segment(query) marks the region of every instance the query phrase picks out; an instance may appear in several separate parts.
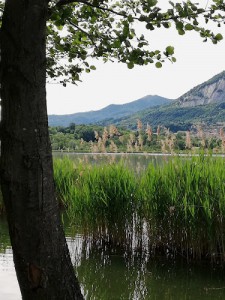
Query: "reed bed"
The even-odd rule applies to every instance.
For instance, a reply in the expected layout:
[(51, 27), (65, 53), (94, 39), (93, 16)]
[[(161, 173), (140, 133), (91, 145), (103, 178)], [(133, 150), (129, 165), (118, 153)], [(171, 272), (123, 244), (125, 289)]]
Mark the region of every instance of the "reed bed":
[(138, 174), (122, 163), (104, 165), (76, 164), (68, 159), (55, 159), (54, 164), (55, 180), (58, 194), (66, 207), (69, 218), (72, 224), (80, 225), (85, 233), (98, 241), (102, 238), (109, 243), (120, 244), (127, 247), (132, 251), (143, 250), (151, 254), (160, 252), (173, 257), (177, 255), (190, 259), (208, 258), (216, 261), (220, 260), (224, 262), (225, 258), (225, 226), (224, 222), (225, 210), (225, 158), (200, 155), (191, 157), (174, 157), (166, 160), (162, 163), (150, 163), (148, 168)]
[(77, 165), (67, 158), (65, 159), (58, 159), (54, 161), (54, 171), (57, 193), (66, 208), (71, 224), (79, 224), (86, 233), (94, 233), (96, 238), (108, 236), (109, 230), (115, 241), (118, 239), (120, 240), (125, 239), (120, 236), (121, 232), (125, 233), (125, 229), (132, 221), (134, 209), (137, 206), (134, 204), (135, 200), (134, 196), (136, 193), (137, 184), (135, 174), (121, 163), (117, 164), (93, 165), (86, 164), (85, 166), (80, 163)]

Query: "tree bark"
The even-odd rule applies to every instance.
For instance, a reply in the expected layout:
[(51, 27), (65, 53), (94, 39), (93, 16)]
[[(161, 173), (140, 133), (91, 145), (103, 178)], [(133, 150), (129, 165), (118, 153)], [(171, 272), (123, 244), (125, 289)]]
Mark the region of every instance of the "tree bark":
[(3, 197), (6, 209), (16, 271), (23, 299), (33, 300), (50, 299), (83, 299), (78, 282), (75, 276), (64, 234), (61, 224), (58, 205), (56, 200), (54, 188), (51, 147), (49, 139), (46, 100), (46, 32), (47, 0), (6, 0), (0, 37), (1, 49), (1, 89), (2, 109), (1, 132), (1, 182)]

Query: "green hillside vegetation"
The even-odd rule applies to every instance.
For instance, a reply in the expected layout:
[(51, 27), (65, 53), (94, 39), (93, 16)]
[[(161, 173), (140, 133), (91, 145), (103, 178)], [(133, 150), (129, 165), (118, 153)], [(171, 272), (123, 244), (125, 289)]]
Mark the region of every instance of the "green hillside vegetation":
[(136, 120), (139, 119), (144, 123), (150, 123), (153, 127), (157, 127), (158, 125), (163, 126), (170, 128), (171, 131), (176, 132), (180, 130), (187, 131), (185, 130), (190, 130), (192, 125), (200, 123), (204, 123), (208, 125), (216, 124), (219, 122), (225, 122), (225, 103), (220, 103), (218, 104), (209, 104), (204, 106), (188, 107), (180, 107), (174, 104), (165, 107), (161, 107), (153, 108), (139, 112), (131, 116), (125, 118), (121, 118), (104, 120), (105, 121), (98, 124), (105, 126), (113, 122), (117, 126), (124, 126), (131, 129), (134, 129), (136, 125)]

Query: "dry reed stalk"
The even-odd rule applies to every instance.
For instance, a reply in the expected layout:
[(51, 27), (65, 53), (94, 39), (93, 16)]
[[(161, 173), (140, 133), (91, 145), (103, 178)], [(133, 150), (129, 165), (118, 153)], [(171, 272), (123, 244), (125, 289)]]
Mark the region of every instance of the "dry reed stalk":
[(201, 126), (199, 125), (197, 125), (197, 135), (201, 140), (203, 138), (204, 134)]
[(103, 134), (102, 133), (102, 138), (103, 142), (107, 142), (105, 141), (108, 140), (109, 135), (108, 131), (106, 127), (104, 127)]
[(205, 135), (201, 126), (199, 124), (197, 127), (197, 136), (199, 137), (201, 146), (202, 146), (204, 149), (206, 145), (205, 136)]
[(131, 142), (130, 143), (130, 139), (127, 144), (127, 152), (131, 152), (131, 154), (134, 150)]
[(185, 145), (186, 149), (191, 149), (192, 148), (191, 137), (189, 129), (187, 132), (186, 130), (186, 134)]
[(124, 136), (120, 135), (122, 136), (119, 136), (119, 140), (123, 145), (124, 140)]
[(140, 148), (139, 150), (139, 146), (138, 141), (136, 141), (134, 147), (136, 152), (139, 152)]
[(135, 143), (135, 137), (134, 133), (130, 133), (129, 140), (132, 145)]
[(156, 133), (157, 137), (160, 135), (160, 130), (161, 130), (159, 125), (158, 125)]
[(174, 143), (176, 139), (176, 136), (173, 134), (172, 134), (169, 139), (169, 143), (168, 144), (170, 152), (173, 153), (174, 151)]
[(148, 137), (147, 140), (150, 141), (152, 140), (152, 134), (153, 134), (151, 126), (147, 123), (147, 127), (146, 132)]
[(118, 151), (117, 145), (114, 143), (115, 142), (111, 140), (110, 143), (110, 151), (114, 153), (117, 153)]
[(138, 139), (138, 144), (140, 148), (141, 151), (143, 148), (143, 139), (141, 134), (139, 134)]
[(106, 151), (105, 145), (105, 141), (100, 137), (98, 141), (98, 148), (99, 152), (105, 153)]
[(99, 136), (100, 138), (98, 131), (94, 131), (95, 138), (98, 142)]
[(115, 136), (119, 134), (117, 133), (119, 133), (117, 128), (115, 127), (117, 126), (111, 125), (109, 127), (109, 133), (110, 137), (114, 137)]
[(140, 119), (137, 119), (137, 130), (140, 131), (142, 130), (143, 125)]
[(166, 142), (167, 141), (161, 140), (161, 149), (162, 153), (167, 153), (166, 146)]

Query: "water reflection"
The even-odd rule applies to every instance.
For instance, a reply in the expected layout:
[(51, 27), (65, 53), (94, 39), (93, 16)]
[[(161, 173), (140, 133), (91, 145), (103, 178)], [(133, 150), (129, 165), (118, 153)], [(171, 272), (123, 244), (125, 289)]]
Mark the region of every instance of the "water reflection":
[[(144, 251), (126, 251), (126, 247), (113, 246), (99, 240), (94, 240), (91, 235), (85, 238), (82, 234), (78, 233), (73, 237), (69, 229), (67, 239), (72, 259), (74, 265), (86, 300), (93, 300), (164, 300), (219, 300), (225, 299), (225, 273), (222, 267), (210, 266), (210, 264), (189, 265), (184, 261), (175, 261), (163, 259), (159, 257), (152, 258), (148, 252)], [(10, 245), (5, 223), (0, 221), (0, 299), (7, 300), (17, 300), (21, 299), (19, 289), (16, 278)]]
[(153, 259), (144, 252), (129, 253), (124, 253), (120, 248), (116, 249), (102, 248), (102, 243), (97, 244), (89, 239), (85, 239), (81, 236), (77, 236), (75, 239), (69, 238), (68, 243), (72, 254), (73, 262), (76, 267), (78, 277), (82, 287), (85, 299), (98, 300), (118, 300), (122, 299), (131, 300), (140, 300), (144, 299), (148, 300), (157, 299), (182, 300), (225, 299), (224, 271), (222, 267), (215, 267), (202, 263), (198, 265), (189, 265), (183, 261), (173, 261), (164, 259), (157, 257)]
[(122, 161), (125, 165), (133, 169), (138, 173), (146, 169), (149, 163), (158, 164), (165, 160), (169, 160), (173, 157), (169, 154), (151, 153), (84, 153), (75, 153), (57, 152), (53, 152), (53, 158), (62, 158), (67, 157), (71, 160), (77, 161), (75, 163), (95, 164), (99, 165), (100, 164), (109, 164), (118, 163)]

